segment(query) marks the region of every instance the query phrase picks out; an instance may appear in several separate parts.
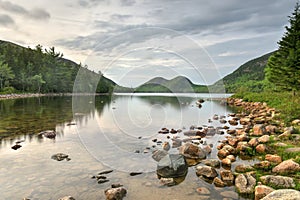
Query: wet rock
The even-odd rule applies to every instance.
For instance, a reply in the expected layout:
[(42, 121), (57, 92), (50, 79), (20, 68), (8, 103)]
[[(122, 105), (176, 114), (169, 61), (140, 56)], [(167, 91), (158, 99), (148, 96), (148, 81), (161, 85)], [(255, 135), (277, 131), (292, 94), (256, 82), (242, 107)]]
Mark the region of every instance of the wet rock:
[(221, 150), (225, 145), (226, 144), (222, 143), (218, 145), (217, 148), (219, 150)]
[(222, 158), (223, 158), (231, 154), (234, 154), (235, 156), (236, 152), (235, 148), (233, 148), (233, 147), (229, 145), (224, 145), (222, 149), (218, 151), (218, 156)]
[(256, 180), (253, 176), (248, 173), (244, 174), (239, 174), (235, 180), (235, 186), (238, 192), (242, 194), (250, 194), (254, 193), (255, 186), (256, 184)]
[(241, 173), (250, 172), (248, 171), (252, 171), (255, 169), (253, 167), (249, 165), (241, 164), (242, 165), (237, 165), (235, 168), (235, 172)]
[(238, 121), (231, 119), (232, 120), (228, 120), (228, 123), (232, 126), (237, 126), (238, 125)]
[(226, 124), (227, 122), (228, 121), (224, 119), (220, 119), (219, 122), (222, 124)]
[(177, 148), (181, 146), (182, 145), (182, 141), (179, 139), (172, 139), (172, 148)]
[(177, 132), (178, 131), (172, 128), (170, 131), (171, 134), (176, 134)]
[(270, 193), (261, 200), (299, 200), (300, 198), (300, 192), (296, 190), (290, 189), (278, 189), (280, 190), (276, 190)]
[(168, 152), (164, 150), (156, 150), (154, 151), (153, 152), (152, 157), (154, 160), (158, 162), (159, 161), (164, 157), (169, 154), (168, 153)]
[(291, 160), (287, 160), (282, 162), (271, 170), (273, 171), (271, 172), (275, 173), (286, 174), (295, 173), (300, 171), (300, 165), (294, 161), (290, 159)]
[(274, 189), (268, 186), (263, 185), (259, 185), (255, 187), (255, 200), (259, 200), (266, 196), (270, 193), (274, 191)]
[(226, 185), (220, 178), (216, 177), (215, 177), (213, 181), (213, 184), (217, 187), (225, 187)]
[(56, 132), (53, 130), (48, 130), (41, 132), (37, 135), (42, 136), (43, 136), (50, 139), (54, 139), (56, 136)]
[(191, 143), (187, 143), (185, 144), (179, 148), (179, 154), (180, 154), (187, 158), (194, 159), (202, 159), (206, 158), (206, 154), (204, 150), (196, 145)]
[(113, 183), (111, 186), (111, 188), (116, 188), (124, 186), (120, 183)]
[(251, 119), (247, 117), (242, 118), (240, 120), (240, 124), (243, 125), (247, 125), (251, 123)]
[(230, 186), (234, 184), (234, 180), (235, 178), (233, 174), (230, 170), (221, 170), (220, 173), (221, 179), (225, 184), (226, 182), (226, 185)]
[(205, 154), (210, 154), (212, 152), (212, 148), (208, 145), (207, 145), (202, 149), (207, 153)]
[(214, 119), (212, 120), (219, 120), (219, 116), (215, 114), (212, 118)]
[(74, 200), (76, 199), (71, 196), (66, 196), (58, 199), (59, 200)]
[(250, 135), (257, 136), (261, 136), (265, 134), (266, 134), (266, 130), (264, 125), (260, 124), (256, 124), (255, 126), (254, 124), (253, 131), (254, 132), (250, 133)]
[(270, 136), (268, 135), (264, 135), (260, 137), (259, 136), (258, 141), (260, 143), (266, 143), (270, 141)]
[(197, 193), (203, 195), (210, 195), (210, 193), (209, 189), (208, 189), (205, 187), (200, 187), (196, 189)]
[(232, 147), (236, 147), (237, 143), (239, 142), (237, 138), (233, 137), (227, 139), (229, 145), (234, 146)]
[(157, 168), (157, 173), (159, 177), (170, 178), (174, 178), (184, 176), (186, 175), (188, 168), (188, 166), (183, 156), (181, 155), (173, 154), (169, 154), (161, 159), (158, 163)]
[(288, 177), (284, 176), (267, 175), (265, 176), (260, 177), (260, 181), (264, 184), (267, 185), (271, 185), (277, 188), (294, 188), (295, 186), (295, 184), (293, 178)]
[(172, 186), (176, 185), (176, 181), (175, 183), (174, 178), (161, 178), (160, 180), (160, 184), (167, 186)]
[(237, 132), (236, 131), (235, 129), (230, 129), (232, 130), (227, 130), (227, 134), (232, 135), (233, 135)]
[(205, 159), (207, 160), (203, 160), (202, 163), (208, 166), (213, 167), (215, 168), (220, 167), (220, 161), (217, 159)]
[(169, 129), (165, 128), (163, 128), (157, 133), (164, 134), (168, 134), (169, 133)]
[(20, 144), (16, 144), (12, 146), (11, 149), (16, 150), (22, 147)]
[(280, 156), (276, 155), (267, 154), (265, 157), (265, 160), (269, 161), (269, 162), (278, 164), (282, 162), (282, 160)]
[(96, 182), (99, 184), (102, 184), (110, 181), (107, 179), (100, 179)]
[(163, 150), (168, 151), (169, 151), (171, 146), (170, 146), (169, 142), (164, 142), (162, 145)]
[(69, 156), (66, 154), (62, 153), (58, 153), (53, 155), (52, 154), (51, 159), (58, 161), (66, 160), (69, 161)]
[(255, 147), (257, 148), (255, 148), (257, 153), (266, 153), (267, 151), (267, 146), (264, 144), (260, 144)]
[(228, 155), (226, 158), (230, 160), (231, 162), (235, 162), (236, 160), (235, 156), (233, 155)]
[(241, 141), (243, 142), (238, 142), (238, 144), (236, 148), (236, 150), (240, 152), (243, 151), (248, 150), (246, 149), (250, 148), (250, 145), (245, 141)]
[(207, 178), (214, 178), (218, 176), (218, 174), (216, 170), (212, 167), (208, 166), (197, 166), (196, 169), (196, 174), (199, 176), (203, 176)]
[(259, 143), (259, 142), (257, 138), (253, 138), (247, 143), (252, 147), (256, 147)]
[(127, 192), (127, 190), (123, 187), (117, 187), (119, 188), (114, 188), (106, 189), (104, 193), (105, 193), (106, 199), (107, 200), (121, 200), (126, 196)]

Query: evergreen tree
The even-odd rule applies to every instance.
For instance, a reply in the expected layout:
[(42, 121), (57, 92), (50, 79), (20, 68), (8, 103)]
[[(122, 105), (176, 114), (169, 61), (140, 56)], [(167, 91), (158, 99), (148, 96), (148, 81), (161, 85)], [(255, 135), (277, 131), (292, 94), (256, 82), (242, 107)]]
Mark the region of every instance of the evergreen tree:
[(269, 58), (267, 65), (266, 72), (266, 76), (267, 80), (279, 88), (276, 89), (283, 89), (292, 91), (296, 91), (300, 90), (300, 7), (299, 2), (297, 2), (294, 11), (290, 17), (289, 15), (289, 26), (286, 26), (286, 31), (283, 37), (278, 43), (279, 47), (277, 51)]

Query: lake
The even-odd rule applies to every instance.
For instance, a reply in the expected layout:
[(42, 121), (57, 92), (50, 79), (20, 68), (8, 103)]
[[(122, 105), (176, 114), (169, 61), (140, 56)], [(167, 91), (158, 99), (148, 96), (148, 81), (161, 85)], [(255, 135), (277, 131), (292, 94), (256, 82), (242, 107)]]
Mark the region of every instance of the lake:
[[(217, 188), (196, 176), (195, 167), (190, 167), (185, 180), (176, 186), (169, 187), (161, 185), (155, 171), (157, 162), (151, 158), (151, 152), (156, 149), (161, 149), (161, 146), (151, 140), (171, 141), (173, 134), (158, 134), (162, 127), (189, 130), (191, 126), (208, 126), (221, 127), (225, 125), (216, 120), (208, 121), (216, 114), (220, 116), (233, 112), (232, 109), (221, 104), (219, 99), (230, 96), (223, 94), (115, 94), (111, 96), (96, 96), (50, 97), (0, 100), (0, 199), (19, 199), (28, 198), (32, 200), (39, 199), (56, 199), (69, 195), (77, 199), (105, 199), (104, 190), (114, 183), (122, 183), (128, 192), (126, 199), (243, 199), (234, 192), (234, 187)], [(218, 134), (204, 138), (204, 143), (212, 144), (214, 148), (208, 158), (216, 158), (216, 147), (219, 141), (224, 139), (226, 135)], [(101, 184), (91, 177), (104, 170), (115, 170), (106, 176), (109, 182)], [(38, 133), (47, 130), (55, 130), (57, 134), (56, 139), (51, 139), (39, 137)], [(58, 161), (51, 159), (52, 154), (63, 153), (69, 155), (70, 161)], [(197, 194), (196, 189), (200, 187), (205, 187), (209, 189), (209, 194)], [(206, 99), (201, 108), (197, 108), (196, 101), (200, 98)], [(10, 149), (18, 140), (22, 147), (17, 150)], [(140, 175), (130, 176), (130, 172), (144, 172)], [(171, 148), (170, 153), (178, 153), (177, 148)], [(237, 163), (250, 162), (239, 160), (233, 164), (232, 169)], [(178, 137), (183, 137), (181, 132)]]

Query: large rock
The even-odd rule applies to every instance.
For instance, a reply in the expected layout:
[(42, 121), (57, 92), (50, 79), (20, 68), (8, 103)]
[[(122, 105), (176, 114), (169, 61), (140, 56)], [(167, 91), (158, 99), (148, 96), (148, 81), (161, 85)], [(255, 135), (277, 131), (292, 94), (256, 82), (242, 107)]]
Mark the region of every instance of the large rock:
[(291, 160), (287, 160), (282, 162), (271, 170), (273, 171), (271, 172), (275, 173), (286, 174), (290, 173), (294, 173), (300, 171), (300, 165), (292, 160), (290, 159)]
[(105, 193), (106, 197), (106, 200), (121, 200), (126, 196), (127, 190), (123, 187), (117, 187), (119, 188), (114, 188), (106, 189), (104, 193)]
[(274, 189), (268, 186), (263, 185), (259, 185), (255, 187), (255, 200), (259, 200), (266, 196), (270, 193), (274, 191)]
[(278, 188), (294, 188), (295, 186), (295, 184), (293, 178), (283, 176), (268, 175), (260, 177), (260, 181), (264, 184), (267, 185), (271, 185)]
[(155, 150), (154, 152), (153, 150), (152, 157), (155, 161), (159, 161), (168, 154), (168, 152), (164, 150)]
[(276, 190), (270, 193), (261, 200), (299, 200), (300, 198), (300, 192), (296, 190), (290, 189), (278, 189), (280, 190)]
[(254, 189), (256, 184), (256, 179), (249, 173), (245, 173), (247, 174), (239, 174), (235, 180), (235, 186), (237, 190), (240, 194), (250, 194), (254, 193)]
[(192, 159), (202, 159), (206, 158), (206, 154), (204, 150), (196, 145), (191, 143), (185, 143), (184, 145), (179, 148), (179, 154), (180, 154), (187, 158)]
[(203, 176), (207, 178), (214, 178), (218, 176), (218, 174), (216, 170), (212, 167), (208, 166), (197, 166), (196, 169), (196, 174), (199, 176)]
[(254, 131), (250, 133), (250, 135), (257, 136), (261, 136), (265, 134), (266, 134), (266, 130), (264, 125), (262, 124), (256, 124), (255, 126), (254, 124), (253, 130)]
[(187, 172), (188, 168), (188, 166), (183, 156), (182, 155), (174, 154), (169, 154), (161, 159), (158, 163), (157, 166), (157, 172), (158, 176), (166, 178), (173, 178), (185, 176)]

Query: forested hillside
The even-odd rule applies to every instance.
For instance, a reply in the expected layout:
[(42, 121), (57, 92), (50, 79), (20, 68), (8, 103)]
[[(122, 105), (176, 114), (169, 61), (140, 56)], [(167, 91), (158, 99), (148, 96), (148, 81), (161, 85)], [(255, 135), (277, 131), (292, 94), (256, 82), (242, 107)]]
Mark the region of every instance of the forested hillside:
[[(96, 73), (91, 71), (85, 67), (72, 61), (63, 58), (63, 54), (59, 52), (56, 52), (54, 47), (45, 50), (41, 45), (37, 45), (34, 49), (30, 48), (26, 48), (6, 41), (0, 41), (0, 92), (4, 93), (21, 92), (48, 93), (63, 93), (72, 92), (74, 84), (78, 71), (80, 71), (80, 76), (78, 77), (81, 81), (76, 85), (76, 92), (90, 92), (107, 93), (112, 92), (113, 88), (116, 84), (112, 81), (106, 78), (100, 73)], [(98, 79), (100, 80), (98, 84)]]

